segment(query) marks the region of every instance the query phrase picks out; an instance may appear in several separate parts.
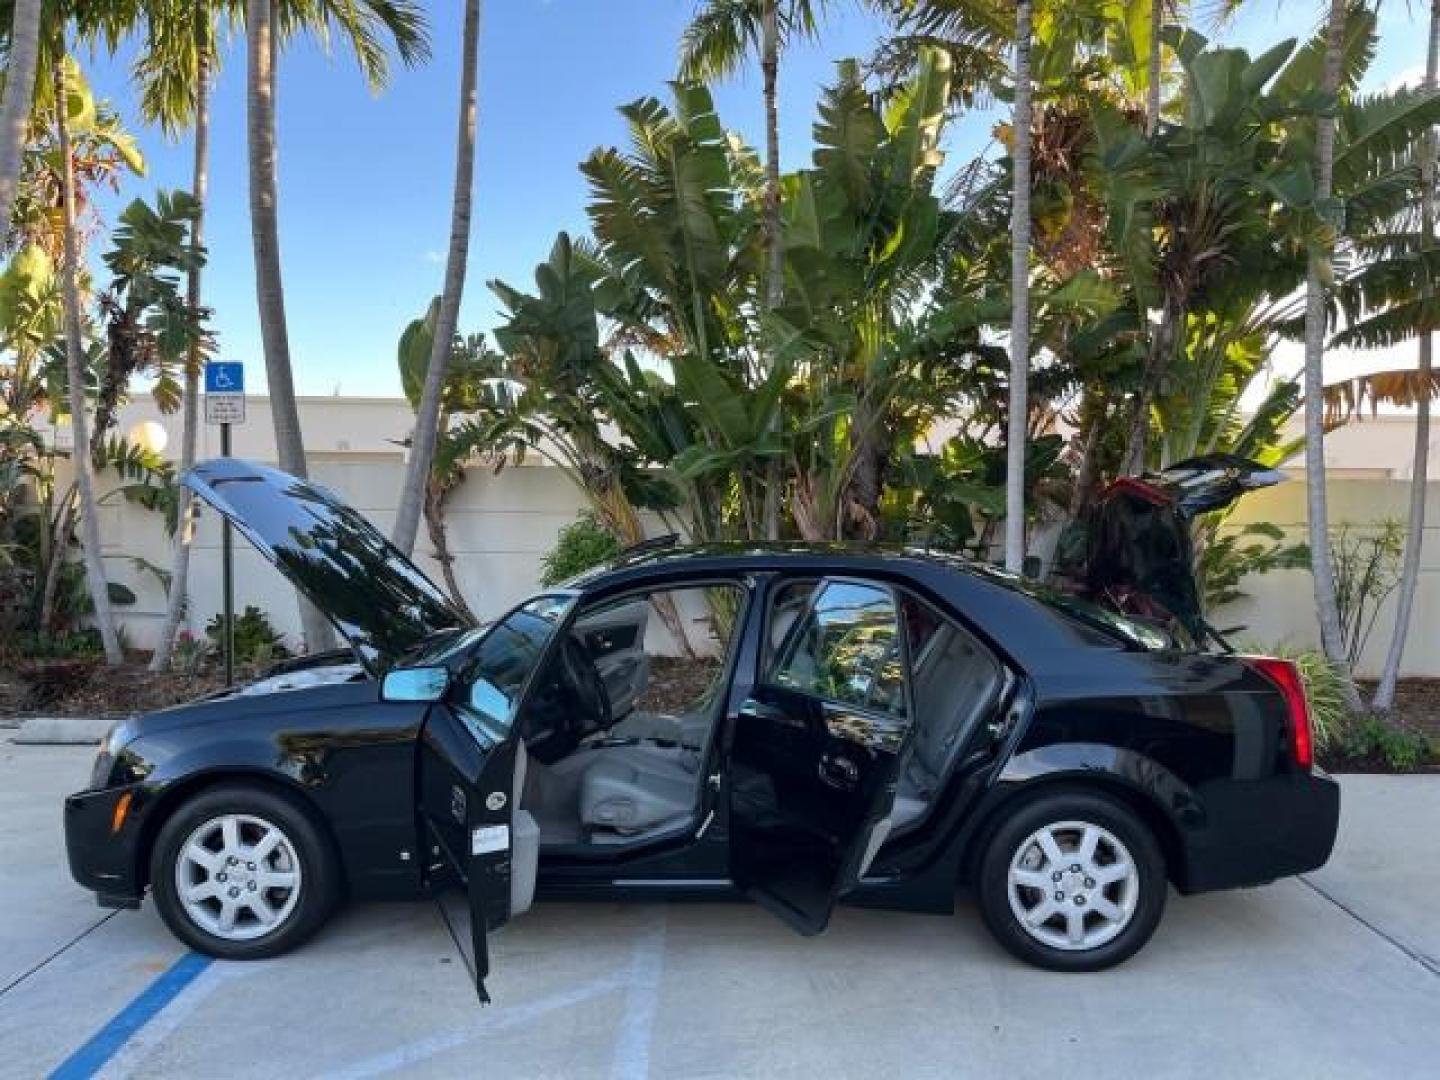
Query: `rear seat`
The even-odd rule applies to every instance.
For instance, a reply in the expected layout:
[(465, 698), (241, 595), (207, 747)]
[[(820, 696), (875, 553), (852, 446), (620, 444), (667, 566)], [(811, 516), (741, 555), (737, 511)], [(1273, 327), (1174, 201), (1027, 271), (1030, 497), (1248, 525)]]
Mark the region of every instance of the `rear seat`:
[(1003, 672), (998, 663), (966, 634), (948, 623), (941, 623), (916, 664), (911, 693), (916, 712), (916, 730), (911, 749), (901, 770), (892, 817), (895, 830), (918, 820), (925, 813), (971, 731), (993, 703), (1003, 681)]

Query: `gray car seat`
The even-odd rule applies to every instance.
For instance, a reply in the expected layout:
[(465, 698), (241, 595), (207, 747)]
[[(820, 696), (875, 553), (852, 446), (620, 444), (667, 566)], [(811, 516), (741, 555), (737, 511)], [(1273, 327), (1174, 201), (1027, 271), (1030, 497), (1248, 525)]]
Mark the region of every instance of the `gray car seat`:
[(540, 830), (537, 822), (530, 812), (519, 808), (524, 793), (529, 758), (522, 740), (517, 747), (511, 801), (513, 809), (512, 824), (510, 914), (512, 918), (528, 910), (533, 901), (538, 873), (538, 858), (540, 842)]
[(669, 829), (684, 823), (693, 813), (699, 784), (700, 756), (688, 751), (641, 746), (607, 748), (597, 755), (598, 759), (585, 772), (580, 786), (579, 809), (582, 822), (585, 826), (611, 830), (629, 839), (638, 834)]
[(915, 662), (912, 683), (916, 730), (909, 755), (901, 770), (893, 812), (894, 828), (899, 829), (919, 819), (925, 813), (971, 731), (993, 703), (1004, 681), (1004, 671), (993, 657), (956, 626), (942, 622)]

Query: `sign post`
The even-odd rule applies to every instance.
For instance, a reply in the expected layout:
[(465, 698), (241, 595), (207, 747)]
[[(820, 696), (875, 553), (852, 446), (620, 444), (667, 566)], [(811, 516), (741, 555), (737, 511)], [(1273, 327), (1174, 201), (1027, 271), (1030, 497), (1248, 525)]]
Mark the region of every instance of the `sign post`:
[[(244, 368), (243, 363), (211, 361), (205, 364), (205, 417), (207, 424), (219, 425), (221, 437), (221, 455), (231, 457), (231, 426), (245, 423)], [(222, 647), (226, 687), (233, 685), (234, 667), (233, 537), (230, 522), (222, 517), (222, 592), (223, 596)]]

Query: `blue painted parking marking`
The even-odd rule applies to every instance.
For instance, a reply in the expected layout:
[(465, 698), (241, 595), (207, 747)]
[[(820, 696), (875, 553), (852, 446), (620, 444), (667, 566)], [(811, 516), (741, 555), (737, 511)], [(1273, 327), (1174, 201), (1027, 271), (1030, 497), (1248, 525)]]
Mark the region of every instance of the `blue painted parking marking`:
[(213, 962), (211, 957), (192, 952), (183, 956), (151, 983), (81, 1047), (51, 1073), (51, 1080), (78, 1080), (95, 1076), (125, 1045), (133, 1036), (167, 1006)]

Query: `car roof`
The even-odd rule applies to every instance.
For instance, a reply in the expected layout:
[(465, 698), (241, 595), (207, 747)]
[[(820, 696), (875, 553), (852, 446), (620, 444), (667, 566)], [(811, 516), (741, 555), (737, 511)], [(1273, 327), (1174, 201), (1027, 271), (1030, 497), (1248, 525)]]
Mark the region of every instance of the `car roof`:
[(849, 568), (874, 568), (878, 565), (920, 564), (1002, 580), (1016, 580), (1003, 572), (959, 554), (906, 545), (851, 542), (819, 542), (743, 541), (696, 544), (667, 543), (663, 537), (625, 550), (615, 560), (573, 578), (566, 586), (582, 591), (603, 590), (619, 580), (677, 573), (698, 573), (769, 569), (833, 571)]
[(698, 545), (652, 544), (635, 549), (565, 584), (582, 596), (597, 598), (651, 585), (678, 584), (708, 577), (770, 572), (833, 575), (850, 573), (892, 579), (931, 595), (990, 642), (1030, 671), (1060, 663), (1062, 654), (1121, 649), (1134, 645), (1105, 620), (1085, 610), (1093, 607), (956, 553), (900, 545), (837, 543), (743, 542)]

